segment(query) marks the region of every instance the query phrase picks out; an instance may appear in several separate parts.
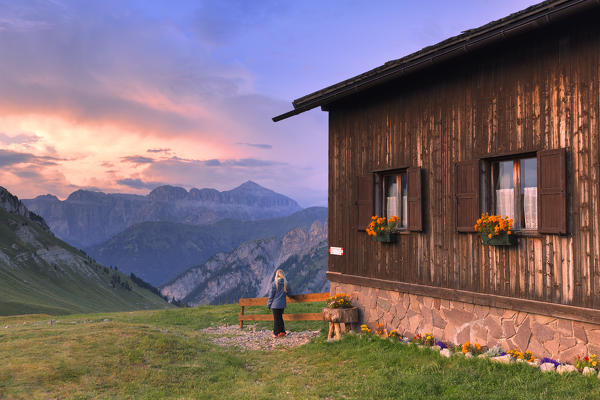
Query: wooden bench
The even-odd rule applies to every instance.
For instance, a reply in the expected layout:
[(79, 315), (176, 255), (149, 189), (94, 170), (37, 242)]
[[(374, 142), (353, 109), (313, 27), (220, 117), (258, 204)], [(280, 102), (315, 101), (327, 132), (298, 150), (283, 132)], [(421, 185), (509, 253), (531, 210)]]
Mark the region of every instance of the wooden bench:
[[(273, 314), (259, 314), (245, 315), (244, 312), (246, 306), (267, 306), (268, 298), (263, 297), (261, 298), (240, 298), (239, 302), (240, 308), (239, 323), (240, 321), (240, 329), (243, 328), (244, 321), (273, 321)], [(287, 303), (297, 303), (320, 302), (324, 302), (329, 297), (329, 293), (325, 292), (326, 293), (317, 293), (296, 295), (292, 298), (290, 297), (286, 297)], [(296, 321), (323, 320), (322, 313), (310, 313), (288, 314), (284, 313), (283, 318), (286, 321)]]

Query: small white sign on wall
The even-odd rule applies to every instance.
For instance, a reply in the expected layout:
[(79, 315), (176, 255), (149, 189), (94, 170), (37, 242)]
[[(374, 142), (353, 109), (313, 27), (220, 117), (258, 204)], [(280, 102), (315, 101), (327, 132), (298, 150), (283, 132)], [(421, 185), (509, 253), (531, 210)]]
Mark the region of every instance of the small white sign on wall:
[(334, 255), (342, 256), (343, 254), (343, 248), (339, 247), (329, 247), (329, 254)]

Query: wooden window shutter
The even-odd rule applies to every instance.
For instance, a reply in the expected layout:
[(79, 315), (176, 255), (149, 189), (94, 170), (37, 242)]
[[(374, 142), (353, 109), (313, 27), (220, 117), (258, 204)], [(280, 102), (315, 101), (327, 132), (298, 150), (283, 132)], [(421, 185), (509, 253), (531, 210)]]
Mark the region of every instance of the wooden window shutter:
[(407, 169), (407, 218), (408, 216), (407, 227), (409, 231), (422, 231), (422, 175), (420, 167), (416, 167)]
[(356, 192), (355, 191), (356, 219), (356, 228), (359, 230), (364, 230), (369, 224), (373, 215), (374, 197), (374, 174), (357, 177)]
[(538, 231), (541, 233), (567, 233), (566, 208), (566, 154), (565, 149), (556, 149), (538, 152)]
[(477, 220), (480, 216), (479, 195), (480, 190), (479, 179), (479, 160), (457, 162), (455, 165), (455, 224), (457, 232), (475, 232), (474, 226)]

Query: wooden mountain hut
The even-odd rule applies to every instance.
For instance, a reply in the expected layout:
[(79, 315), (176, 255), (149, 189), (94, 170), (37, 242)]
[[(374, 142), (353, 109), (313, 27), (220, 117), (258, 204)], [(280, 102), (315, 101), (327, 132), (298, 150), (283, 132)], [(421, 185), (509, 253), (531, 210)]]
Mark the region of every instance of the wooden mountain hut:
[[(330, 255), (327, 274), (332, 293), (347, 292), (362, 309), (362, 318), (368, 324), (383, 323), (406, 334), (430, 332), (437, 338), (456, 343), (470, 342), (514, 348), (569, 361), (581, 354), (600, 353), (600, 67), (600, 2), (592, 0), (550, 0), (490, 23), (295, 100), (292, 111), (274, 118), (275, 122), (319, 106), (329, 114), (329, 246), (344, 248)], [(474, 226), (483, 212), (512, 218), (512, 245), (487, 245)], [(364, 231), (373, 216), (398, 216), (399, 222), (392, 243), (377, 242)]]

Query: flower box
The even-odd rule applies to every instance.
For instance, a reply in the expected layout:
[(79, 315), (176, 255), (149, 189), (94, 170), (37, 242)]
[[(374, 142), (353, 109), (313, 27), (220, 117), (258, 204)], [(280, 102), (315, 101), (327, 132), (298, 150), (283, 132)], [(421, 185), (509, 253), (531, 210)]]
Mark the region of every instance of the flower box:
[(398, 217), (394, 216), (390, 217), (389, 219), (384, 217), (372, 216), (371, 221), (366, 230), (367, 234), (375, 241), (385, 243), (392, 243), (396, 241), (396, 237), (393, 233), (398, 225)]
[(508, 246), (516, 244), (516, 238), (514, 235), (510, 235), (506, 234), (494, 236), (490, 239), (488, 235), (489, 234), (481, 233), (480, 234), (482, 241), (485, 245), (500, 246)]
[(383, 234), (378, 234), (375, 236), (373, 236), (373, 240), (384, 243), (395, 243), (396, 241), (397, 236), (395, 234), (391, 233), (381, 233)]

